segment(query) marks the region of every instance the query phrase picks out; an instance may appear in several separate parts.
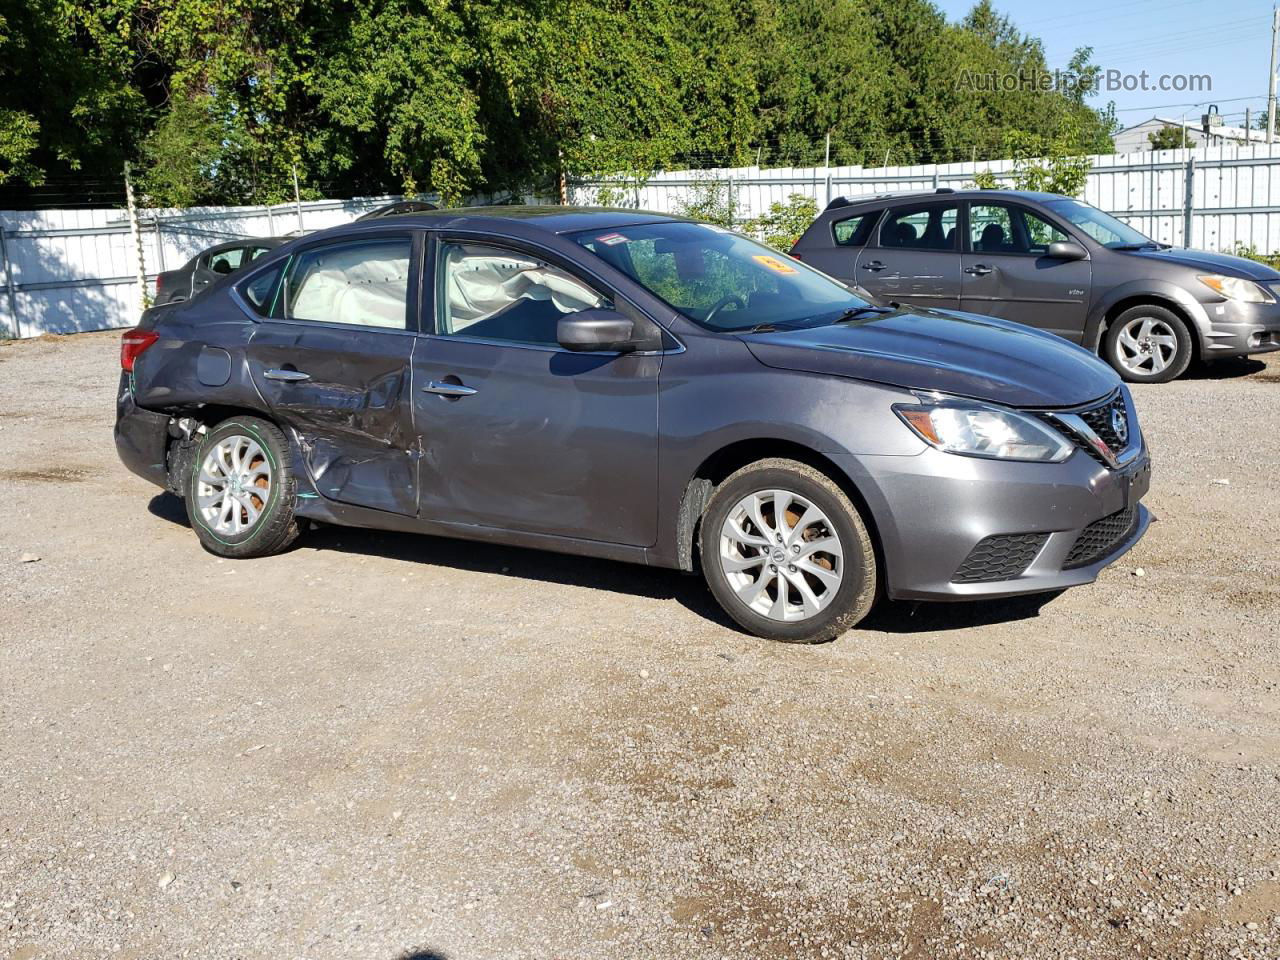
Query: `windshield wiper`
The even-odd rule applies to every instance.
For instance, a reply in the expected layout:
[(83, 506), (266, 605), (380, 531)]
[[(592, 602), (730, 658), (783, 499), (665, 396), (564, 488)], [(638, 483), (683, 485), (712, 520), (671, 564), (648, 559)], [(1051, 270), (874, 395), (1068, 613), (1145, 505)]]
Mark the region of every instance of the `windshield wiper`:
[(896, 312), (896, 308), (887, 306), (864, 305), (866, 306), (851, 308), (845, 311), (837, 318), (836, 323), (845, 322), (862, 318), (871, 315), (882, 315)]
[(1147, 241), (1140, 243), (1129, 243), (1119, 244), (1110, 248), (1114, 250), (1129, 251), (1133, 251), (1147, 249), (1162, 249), (1161, 244), (1153, 241)]

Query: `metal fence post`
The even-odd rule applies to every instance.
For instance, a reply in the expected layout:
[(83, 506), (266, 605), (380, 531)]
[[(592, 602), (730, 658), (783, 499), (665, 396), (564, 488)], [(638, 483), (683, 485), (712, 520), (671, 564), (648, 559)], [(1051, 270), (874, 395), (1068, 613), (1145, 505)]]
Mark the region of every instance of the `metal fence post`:
[(21, 325), (18, 313), (15, 289), (12, 277), (12, 271), (5, 238), (5, 223), (0, 217), (0, 260), (3, 266), (5, 285), (8, 305), (12, 323), (14, 339), (21, 339)]
[(1187, 159), (1185, 174), (1185, 185), (1183, 219), (1183, 249), (1191, 247), (1192, 225), (1192, 220), (1194, 212), (1194, 186), (1195, 164), (1194, 154), (1190, 154)]

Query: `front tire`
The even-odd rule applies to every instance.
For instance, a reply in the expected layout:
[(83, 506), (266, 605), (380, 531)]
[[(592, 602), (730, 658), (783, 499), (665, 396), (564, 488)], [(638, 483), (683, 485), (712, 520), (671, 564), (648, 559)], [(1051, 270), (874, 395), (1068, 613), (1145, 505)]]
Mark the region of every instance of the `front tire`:
[(806, 464), (784, 459), (769, 459), (750, 464), (730, 476), (718, 487), (701, 522), (700, 540), (701, 564), (709, 589), (727, 614), (748, 632), (781, 642), (814, 643), (833, 639), (862, 620), (874, 604), (877, 580), (876, 558), (867, 526), (849, 497), (827, 476)]
[(1104, 359), (1127, 381), (1141, 383), (1163, 383), (1174, 379), (1186, 371), (1191, 361), (1193, 352), (1191, 336), (1184, 321), (1172, 311), (1162, 307), (1144, 304), (1130, 308), (1119, 315), (1107, 329), (1103, 344)]
[(274, 424), (256, 417), (237, 416), (220, 423), (206, 434), (195, 457), (186, 490), (186, 508), (191, 525), (205, 549), (218, 556), (238, 559), (265, 556), (283, 551), (299, 534), (294, 512), (296, 483), (291, 470), (290, 448), (284, 435)]

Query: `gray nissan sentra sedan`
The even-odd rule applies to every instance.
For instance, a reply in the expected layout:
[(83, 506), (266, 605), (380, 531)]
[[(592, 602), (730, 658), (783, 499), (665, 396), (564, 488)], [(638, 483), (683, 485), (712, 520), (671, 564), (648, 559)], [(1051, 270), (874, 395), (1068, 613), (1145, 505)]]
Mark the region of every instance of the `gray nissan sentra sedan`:
[(124, 338), (115, 442), (128, 468), (185, 499), (192, 528), (206, 549), (225, 558), (253, 558), (286, 549), (306, 521), (476, 539), (701, 572), (713, 594), (734, 621), (761, 637), (800, 642), (830, 639), (865, 617), (877, 597), (965, 600), (1047, 591), (1088, 583), (1146, 532), (1149, 460), (1131, 396), (1113, 371), (1089, 352), (1051, 335), (1002, 320), (924, 308), (875, 306), (805, 265), (720, 227), (636, 211), (506, 207), (417, 213), (354, 224), (292, 241), (188, 303), (152, 308)]

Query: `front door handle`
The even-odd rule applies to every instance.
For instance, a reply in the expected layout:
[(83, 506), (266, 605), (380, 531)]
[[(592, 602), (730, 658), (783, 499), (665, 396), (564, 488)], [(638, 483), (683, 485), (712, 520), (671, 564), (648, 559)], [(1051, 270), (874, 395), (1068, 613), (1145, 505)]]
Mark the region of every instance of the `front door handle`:
[(459, 383), (444, 381), (432, 381), (422, 388), (424, 392), (436, 394), (455, 399), (470, 396), (476, 394), (477, 390)]
[(964, 268), (964, 272), (971, 275), (982, 276), (989, 274), (993, 271), (993, 268), (982, 264), (978, 264)]
[(885, 264), (878, 260), (875, 260), (861, 265), (863, 269), (865, 269), (877, 272), (886, 268)]
[(271, 380), (286, 382), (302, 382), (310, 379), (309, 374), (297, 370), (289, 369), (268, 369), (263, 374), (264, 378)]

